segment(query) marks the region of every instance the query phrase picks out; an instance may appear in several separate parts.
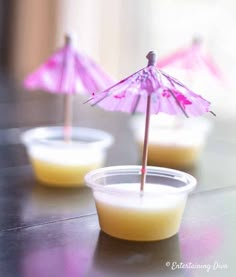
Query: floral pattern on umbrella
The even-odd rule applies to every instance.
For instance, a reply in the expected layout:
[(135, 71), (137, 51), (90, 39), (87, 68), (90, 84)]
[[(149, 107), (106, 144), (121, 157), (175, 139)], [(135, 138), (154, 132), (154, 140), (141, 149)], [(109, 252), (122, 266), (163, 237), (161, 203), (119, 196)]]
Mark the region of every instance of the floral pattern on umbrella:
[(184, 114), (187, 116), (199, 116), (209, 111), (210, 103), (200, 96), (194, 93), (179, 81), (153, 66), (148, 66), (116, 84), (102, 92), (95, 94), (91, 101), (93, 105), (97, 104), (107, 110), (113, 111), (117, 110), (119, 111), (132, 113), (135, 112), (141, 112), (145, 113), (146, 109), (146, 104), (148, 96), (151, 95), (151, 99), (152, 103), (150, 113), (155, 114), (161, 112), (173, 115)]
[(72, 118), (72, 94), (87, 93), (91, 91), (96, 91), (104, 88), (114, 83), (111, 77), (107, 74), (91, 59), (86, 55), (78, 52), (72, 41), (70, 36), (66, 34), (65, 45), (55, 53), (35, 71), (24, 79), (24, 87), (30, 90), (42, 89), (43, 91), (56, 94), (65, 94), (64, 107), (64, 118), (65, 134), (66, 140), (69, 140)]
[(205, 53), (202, 46), (202, 40), (198, 37), (193, 39), (192, 43), (189, 47), (180, 49), (169, 55), (159, 60), (157, 63), (158, 68), (162, 68), (163, 69), (169, 67), (173, 67), (177, 69), (183, 69), (187, 75), (198, 73), (196, 72), (202, 71), (213, 77), (217, 80), (222, 82), (224, 79), (223, 75), (220, 69), (216, 63), (210, 55)]
[(55, 53), (43, 64), (35, 71), (24, 79), (24, 85), (26, 88), (31, 90), (40, 89), (50, 93), (61, 94), (66, 94), (87, 93), (91, 91), (96, 91), (102, 89), (107, 86), (112, 84), (113, 80), (105, 73), (101, 67), (96, 64), (93, 60), (89, 58), (86, 54), (78, 52), (70, 37), (66, 37), (66, 41), (65, 46), (60, 49)]
[(88, 100), (92, 105), (97, 105), (97, 104), (106, 110), (113, 111), (119, 111), (132, 113), (136, 111), (145, 113), (146, 116), (142, 164), (141, 175), (141, 191), (143, 191), (146, 178), (147, 152), (148, 150), (148, 139), (150, 114), (156, 114), (161, 112), (173, 115), (183, 114), (187, 117), (192, 116), (199, 116), (210, 111), (210, 103), (202, 97), (194, 93), (183, 84), (176, 79), (172, 77), (160, 70), (155, 66), (156, 62), (156, 54), (152, 51), (147, 54), (148, 63), (147, 67), (144, 68), (100, 93), (93, 93), (93, 97)]

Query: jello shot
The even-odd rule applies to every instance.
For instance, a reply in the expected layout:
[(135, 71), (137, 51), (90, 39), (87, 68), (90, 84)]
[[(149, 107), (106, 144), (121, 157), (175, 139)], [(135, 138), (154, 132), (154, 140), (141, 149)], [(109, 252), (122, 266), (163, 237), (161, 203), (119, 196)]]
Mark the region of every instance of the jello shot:
[[(167, 167), (178, 169), (184, 169), (189, 168), (197, 164), (205, 145), (210, 128), (210, 122), (204, 118), (177, 118), (163, 114), (151, 116), (149, 134), (148, 159), (148, 164), (151, 165)], [(140, 153), (142, 153), (144, 130), (144, 116), (134, 116), (131, 123), (135, 139), (139, 147)]]
[(26, 147), (36, 178), (39, 182), (47, 186), (64, 187), (78, 187), (83, 186), (85, 174), (94, 169), (104, 166), (107, 149), (113, 144), (113, 137), (109, 134), (103, 131), (89, 128), (73, 127), (71, 130), (71, 141), (64, 141), (64, 127), (40, 127), (29, 130), (22, 134), (22, 141)]
[(87, 185), (92, 189), (94, 198), (96, 205), (100, 226), (103, 232), (113, 237), (126, 240), (137, 241), (156, 241), (166, 239), (171, 237), (178, 233), (180, 226), (188, 194), (193, 190), (196, 185), (196, 179), (190, 175), (180, 171), (166, 168), (152, 167), (148, 166), (145, 186), (142, 192), (140, 190), (141, 166), (115, 166), (113, 167), (108, 167), (95, 170), (87, 174), (85, 178)]

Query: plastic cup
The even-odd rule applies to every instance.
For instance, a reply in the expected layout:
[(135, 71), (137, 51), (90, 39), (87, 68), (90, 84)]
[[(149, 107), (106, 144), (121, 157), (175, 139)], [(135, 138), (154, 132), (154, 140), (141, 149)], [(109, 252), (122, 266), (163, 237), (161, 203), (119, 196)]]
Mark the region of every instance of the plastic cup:
[(147, 167), (147, 177), (143, 193), (140, 192), (140, 188), (141, 166), (115, 166), (113, 167), (108, 167), (95, 170), (89, 173), (85, 177), (86, 183), (92, 190), (96, 205), (100, 226), (103, 232), (113, 237), (134, 241), (155, 241), (165, 239), (173, 236), (178, 233), (188, 194), (196, 187), (196, 179), (190, 175), (186, 173), (172, 169), (155, 167)]
[[(166, 115), (156, 115), (151, 117), (149, 135), (148, 158), (148, 164), (151, 165), (167, 167), (179, 169), (189, 168), (195, 165), (199, 159), (204, 148), (211, 125), (209, 121), (204, 118), (188, 118), (190, 119), (177, 118)], [(140, 150), (140, 154), (142, 153), (144, 130), (144, 126), (145, 124), (143, 116), (136, 116), (132, 119), (131, 123), (135, 138)]]
[(22, 141), (26, 147), (28, 155), (30, 160), (37, 180), (41, 183), (48, 186), (73, 187), (83, 186), (85, 174), (92, 170), (103, 166), (106, 156), (106, 150), (110, 147), (113, 142), (113, 137), (109, 134), (100, 130), (77, 127), (73, 127), (71, 131), (71, 141), (68, 142), (63, 140), (64, 128), (62, 127), (38, 127), (24, 132), (21, 137)]

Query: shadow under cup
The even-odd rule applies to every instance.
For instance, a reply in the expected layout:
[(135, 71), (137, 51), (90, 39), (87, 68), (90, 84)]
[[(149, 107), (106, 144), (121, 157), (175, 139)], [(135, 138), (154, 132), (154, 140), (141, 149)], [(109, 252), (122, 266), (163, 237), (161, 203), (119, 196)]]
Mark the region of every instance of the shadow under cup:
[(107, 234), (117, 238), (134, 241), (155, 241), (165, 239), (173, 236), (178, 233), (188, 194), (193, 190), (196, 185), (196, 179), (188, 174), (183, 172), (166, 168), (152, 167), (147, 166), (147, 172), (146, 181), (143, 192), (140, 192), (140, 188), (141, 166), (114, 166), (95, 170), (87, 174), (85, 178), (87, 185), (92, 188), (98, 214), (99, 222), (101, 229)]
[[(173, 261), (177, 263), (181, 262), (181, 255), (178, 234), (169, 239), (155, 242), (138, 242), (126, 241), (113, 238), (102, 232), (100, 232), (93, 258), (93, 268), (102, 276), (128, 276), (126, 275), (135, 276), (163, 276), (171, 271), (172, 271), (168, 263)], [(180, 268), (178, 271), (182, 273)]]
[(77, 127), (72, 127), (71, 132), (71, 141), (64, 141), (64, 127), (41, 127), (29, 130), (22, 134), (21, 138), (26, 147), (28, 155), (32, 165), (37, 180), (41, 183), (48, 186), (63, 187), (78, 187), (84, 185), (84, 176), (90, 171), (103, 166), (106, 156), (107, 149), (110, 147), (113, 142), (113, 137), (109, 134), (100, 130)]

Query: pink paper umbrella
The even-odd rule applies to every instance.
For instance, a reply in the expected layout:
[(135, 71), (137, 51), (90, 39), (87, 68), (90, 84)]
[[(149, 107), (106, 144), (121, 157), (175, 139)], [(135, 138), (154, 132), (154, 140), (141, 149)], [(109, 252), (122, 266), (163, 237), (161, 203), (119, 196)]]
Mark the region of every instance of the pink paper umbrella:
[(115, 110), (132, 113), (136, 111), (146, 113), (146, 118), (144, 140), (142, 164), (141, 177), (141, 191), (143, 191), (144, 185), (146, 178), (146, 172), (148, 144), (148, 138), (150, 114), (155, 114), (162, 112), (172, 115), (184, 114), (186, 117), (193, 116), (199, 116), (205, 113), (209, 112), (210, 103), (198, 95), (194, 93), (179, 81), (163, 72), (156, 67), (156, 56), (154, 52), (149, 52), (147, 56), (148, 61), (148, 65), (144, 68), (102, 92), (93, 94), (93, 96), (89, 101), (93, 106), (97, 104), (106, 110), (115, 111)]
[(84, 54), (79, 53), (73, 44), (70, 36), (66, 35), (65, 41), (65, 45), (55, 53), (35, 71), (24, 79), (24, 87), (31, 90), (40, 89), (50, 93), (61, 94), (65, 94), (64, 107), (64, 111), (65, 141), (70, 139), (72, 116), (72, 96), (75, 94), (101, 90), (113, 83), (112, 79), (93, 61), (89, 57)]
[(224, 79), (221, 71), (214, 61), (213, 61), (212, 57), (204, 52), (202, 46), (202, 40), (199, 38), (194, 38), (190, 47), (181, 49), (159, 60), (157, 64), (158, 67), (163, 69), (171, 66), (178, 69), (183, 69), (186, 73), (186, 75), (190, 76), (190, 73), (195, 73), (201, 71), (205, 71), (211, 76), (220, 81)]

